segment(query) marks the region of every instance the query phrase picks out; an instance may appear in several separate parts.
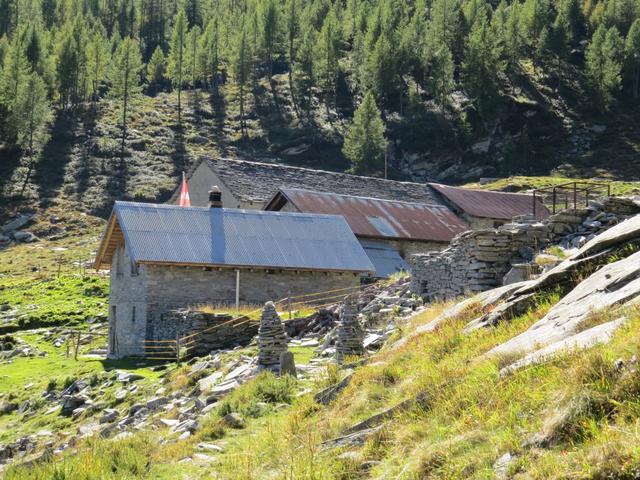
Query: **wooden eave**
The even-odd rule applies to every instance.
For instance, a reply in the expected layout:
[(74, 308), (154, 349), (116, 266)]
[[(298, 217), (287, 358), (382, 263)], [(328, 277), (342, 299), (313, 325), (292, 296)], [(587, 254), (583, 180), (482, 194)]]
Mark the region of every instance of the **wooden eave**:
[(116, 218), (115, 214), (112, 213), (102, 238), (96, 257), (94, 266), (97, 270), (104, 266), (110, 266), (112, 257), (117, 249), (124, 241), (124, 236)]

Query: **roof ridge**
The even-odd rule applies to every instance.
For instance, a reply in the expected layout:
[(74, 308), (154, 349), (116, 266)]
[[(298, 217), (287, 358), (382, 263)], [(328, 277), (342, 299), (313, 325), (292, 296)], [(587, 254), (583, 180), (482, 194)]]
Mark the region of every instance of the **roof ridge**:
[(283, 192), (288, 191), (296, 191), (305, 192), (323, 195), (332, 195), (344, 197), (362, 198), (363, 199), (372, 200), (381, 202), (398, 203), (440, 208), (450, 210), (446, 205), (441, 204), (418, 202), (414, 202), (402, 200), (380, 198), (378, 197), (358, 195), (319, 191), (293, 187), (279, 187), (278, 190)]
[(322, 173), (326, 174), (351, 177), (400, 184), (422, 186), (426, 187), (428, 183), (423, 183), (407, 181), (388, 179), (377, 177), (327, 170), (296, 166), (274, 162), (264, 162), (249, 160), (224, 157), (213, 158), (209, 157), (202, 160), (204, 161), (211, 162), (220, 161), (241, 163), (257, 165), (280, 168), (306, 171), (314, 173)]
[(114, 207), (119, 205), (128, 206), (134, 206), (146, 208), (158, 208), (174, 210), (182, 210), (213, 211), (211, 212), (220, 211), (230, 213), (235, 213), (247, 215), (268, 216), (274, 215), (285, 216), (296, 216), (300, 217), (305, 216), (310, 217), (341, 217), (341, 215), (309, 212), (293, 212), (281, 211), (229, 208), (225, 207), (219, 208), (192, 206), (186, 207), (173, 204), (161, 204), (142, 202), (126, 201), (116, 200)]

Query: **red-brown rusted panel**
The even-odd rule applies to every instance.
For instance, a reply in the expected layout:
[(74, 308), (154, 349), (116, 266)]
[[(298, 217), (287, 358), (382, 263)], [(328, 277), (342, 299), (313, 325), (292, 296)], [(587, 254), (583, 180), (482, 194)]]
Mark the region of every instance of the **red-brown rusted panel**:
[(361, 237), (415, 240), (423, 241), (448, 242), (457, 234), (469, 229), (469, 225), (445, 206), (424, 204), (311, 191), (298, 189), (281, 189), (279, 193), (301, 212), (312, 213), (335, 214), (343, 216), (355, 234)]
[[(429, 185), (442, 195), (451, 203), (470, 216), (476, 217), (509, 220), (519, 215), (533, 214), (533, 195), (529, 194), (500, 192), (481, 190), (476, 190), (431, 183)], [(541, 220), (546, 218), (551, 214), (541, 201), (536, 200), (536, 218)]]

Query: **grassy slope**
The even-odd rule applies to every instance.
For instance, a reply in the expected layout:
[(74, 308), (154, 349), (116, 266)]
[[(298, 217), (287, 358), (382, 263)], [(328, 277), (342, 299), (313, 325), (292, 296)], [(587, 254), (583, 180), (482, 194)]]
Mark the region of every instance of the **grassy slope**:
[[(529, 327), (557, 298), (548, 297), (535, 310), (505, 325), (463, 336), (460, 328), (478, 312), (472, 311), (432, 332), (413, 339), (396, 351), (384, 351), (372, 358), (368, 365), (358, 369), (349, 387), (328, 408), (315, 404), (309, 394), (296, 399), (291, 408), (269, 410), (250, 420), (245, 430), (220, 430), (215, 411), (195, 439), (212, 438), (226, 447), (213, 466), (175, 463), (195, 450), (194, 439), (158, 445), (158, 433), (141, 434), (123, 443), (92, 441), (85, 453), (27, 470), (13, 469), (6, 478), (48, 478), (56, 471), (67, 471), (65, 478), (123, 478), (166, 478), (187, 471), (189, 478), (261, 479), (398, 478), (493, 478), (493, 462), (508, 451), (517, 457), (508, 469), (518, 478), (632, 478), (640, 467), (640, 456), (636, 425), (640, 418), (640, 374), (619, 374), (613, 367), (614, 360), (640, 353), (640, 313), (629, 312), (629, 322), (610, 343), (585, 352), (563, 355), (544, 365), (532, 367), (501, 380), (497, 371), (508, 359), (478, 359), (483, 352)], [(428, 402), (397, 415), (362, 446), (349, 455), (339, 455), (342, 451), (323, 451), (320, 442), (335, 437), (356, 422), (405, 399), (421, 394)], [(549, 420), (569, 405), (587, 405), (554, 427), (557, 444), (549, 449), (524, 448), (521, 444), (532, 434), (549, 427)], [(238, 409), (254, 404), (264, 378), (246, 385), (229, 400)], [(402, 332), (407, 336), (414, 327), (430, 320), (442, 310), (442, 304), (430, 309)], [(106, 465), (99, 464), (104, 455), (114, 455), (116, 460)], [(335, 382), (338, 372), (329, 371), (325, 383)], [(83, 462), (90, 458), (90, 468), (82, 475)]]
[[(80, 325), (89, 317), (105, 316), (107, 311), (108, 279), (96, 273), (90, 263), (94, 255), (104, 222), (97, 218), (75, 212), (67, 204), (41, 211), (34, 225), (29, 225), (27, 229), (41, 237), (41, 242), (13, 245), (0, 253), (0, 304), (7, 302), (10, 311), (0, 313), (0, 333), (23, 328), (58, 325)], [(51, 237), (51, 227), (62, 228), (62, 232)], [(50, 215), (55, 215), (60, 219), (54, 224), (50, 223)]]
[(602, 178), (595, 180), (590, 178), (572, 177), (561, 175), (552, 175), (548, 176), (514, 176), (503, 178), (481, 185), (478, 183), (470, 183), (466, 185), (467, 187), (501, 191), (505, 190), (512, 191), (526, 191), (577, 181), (591, 182), (592, 181), (603, 181), (611, 185), (611, 195), (635, 195), (640, 194), (640, 183), (615, 180), (609, 177)]

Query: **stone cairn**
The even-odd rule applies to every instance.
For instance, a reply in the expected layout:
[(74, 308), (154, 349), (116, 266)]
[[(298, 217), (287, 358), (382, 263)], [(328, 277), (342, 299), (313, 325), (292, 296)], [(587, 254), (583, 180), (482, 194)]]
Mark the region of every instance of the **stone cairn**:
[(337, 328), (336, 351), (336, 359), (341, 362), (346, 356), (363, 355), (365, 351), (363, 344), (364, 333), (357, 317), (357, 307), (353, 296), (348, 296), (344, 301), (341, 312), (340, 321)]
[(258, 335), (258, 344), (259, 350), (258, 363), (263, 366), (271, 367), (279, 365), (281, 353), (287, 350), (287, 338), (283, 326), (277, 313), (273, 302), (267, 302), (263, 308)]

